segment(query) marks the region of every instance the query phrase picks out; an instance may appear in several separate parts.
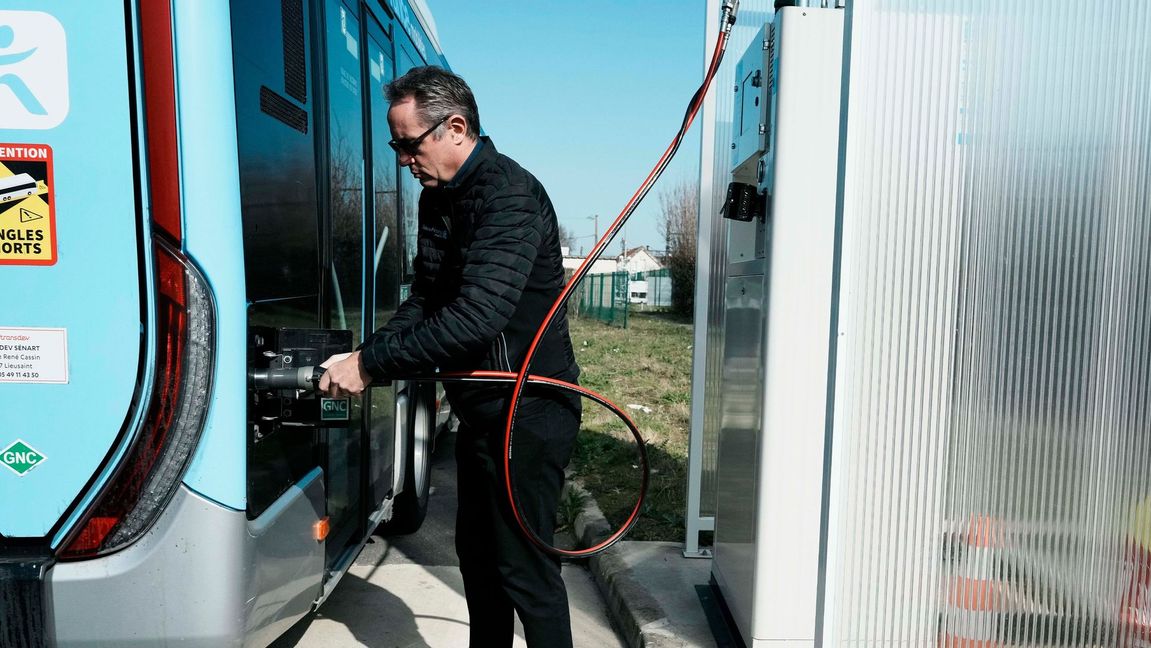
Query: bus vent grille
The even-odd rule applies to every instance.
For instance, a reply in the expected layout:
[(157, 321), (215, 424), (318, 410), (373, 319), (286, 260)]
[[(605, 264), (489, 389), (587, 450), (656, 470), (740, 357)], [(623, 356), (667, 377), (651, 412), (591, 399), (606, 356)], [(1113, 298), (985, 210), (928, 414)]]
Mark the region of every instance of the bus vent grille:
[(265, 86), (260, 87), (260, 105), (261, 111), (273, 117), (294, 129), (306, 134), (308, 133), (308, 113), (274, 91)]
[(302, 0), (281, 0), (282, 14), (284, 76), (285, 92), (302, 103), (307, 104), (307, 88), (304, 19)]

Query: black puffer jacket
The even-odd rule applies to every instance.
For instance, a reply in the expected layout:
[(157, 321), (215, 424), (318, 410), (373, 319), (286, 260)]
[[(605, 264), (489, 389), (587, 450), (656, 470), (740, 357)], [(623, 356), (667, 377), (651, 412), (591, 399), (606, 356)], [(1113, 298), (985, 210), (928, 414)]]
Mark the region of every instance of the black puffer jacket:
[[(418, 246), (411, 296), (399, 307), (396, 315), (361, 346), (364, 368), (375, 378), (397, 378), (439, 370), (518, 370), (537, 328), (563, 287), (563, 270), (556, 215), (543, 186), (531, 174), (503, 154), (485, 137), (479, 150), (444, 188), (425, 188), (420, 196)], [(564, 309), (543, 339), (530, 372), (573, 382), (578, 376)], [(448, 395), (455, 408), (493, 416), (505, 405), (499, 398), (511, 390), (487, 385), (447, 384)]]

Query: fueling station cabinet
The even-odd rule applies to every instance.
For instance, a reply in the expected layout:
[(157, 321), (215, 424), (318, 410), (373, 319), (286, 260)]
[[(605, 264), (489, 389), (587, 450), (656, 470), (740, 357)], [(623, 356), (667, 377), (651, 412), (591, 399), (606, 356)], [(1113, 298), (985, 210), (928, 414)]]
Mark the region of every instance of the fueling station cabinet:
[(693, 456), (698, 456), (699, 515), (688, 515), (689, 536), (714, 523), (712, 581), (743, 644), (752, 648), (923, 646), (1151, 646), (1151, 435), (1151, 218), (1151, 111), (1145, 98), (1151, 96), (1151, 12), (1143, 0), (1117, 0), (1085, 20), (1066, 20), (1081, 7), (1071, 0), (1034, 4), (971, 0), (832, 3), (828, 0), (744, 1), (715, 111), (701, 174), (701, 277), (697, 304), (706, 304), (707, 330), (698, 332), (693, 395)]
[(728, 246), (722, 362), (722, 423), (719, 439), (713, 577), (746, 644), (810, 645), (815, 635), (825, 423), (832, 288), (844, 11), (784, 6), (752, 42), (737, 66), (733, 120), (732, 175), (725, 207)]

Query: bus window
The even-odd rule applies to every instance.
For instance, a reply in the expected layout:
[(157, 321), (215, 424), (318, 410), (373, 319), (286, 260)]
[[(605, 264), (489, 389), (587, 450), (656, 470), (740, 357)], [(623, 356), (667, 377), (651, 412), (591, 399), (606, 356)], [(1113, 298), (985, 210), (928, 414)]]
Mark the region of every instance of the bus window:
[[(403, 243), (404, 283), (410, 284), (414, 275), (413, 263), (417, 250), (418, 218), (418, 200), (422, 187), (417, 179), (405, 170), (400, 173)], [(412, 68), (423, 64), (415, 53), (410, 50), (408, 46), (402, 45), (397, 48), (397, 75), (402, 75)], [(403, 44), (408, 38), (397, 29), (397, 42)]]
[[(369, 21), (368, 56), (368, 104), (370, 109), (372, 168), (372, 207), (374, 214), (374, 249), (371, 253), (375, 300), (373, 320), (367, 326), (373, 330), (386, 323), (398, 306), (400, 277), (399, 232), (397, 217), (397, 163), (395, 153), (386, 143), (391, 139), (387, 121), (388, 104), (384, 95), (384, 86), (394, 78), (390, 43), (383, 31), (374, 21)], [(369, 408), (370, 484), (373, 505), (382, 502), (392, 488), (392, 474), (394, 463), (395, 397), (392, 389), (373, 389), (367, 402)]]
[(328, 0), (327, 39), (329, 149), (330, 222), (332, 246), (332, 264), (329, 273), (330, 297), (327, 301), (331, 328), (353, 331), (353, 340), (358, 344), (363, 338), (362, 316), (364, 209), (364, 142), (360, 71), (359, 22), (353, 13), (338, 0)]
[[(318, 230), (316, 218), (316, 174), (311, 109), (308, 99), (307, 14), (298, 0), (299, 11), (281, 12), (281, 5), (290, 6), (294, 3), (272, 0), (232, 3), (237, 118), (247, 290), (250, 302), (290, 299), (305, 301), (288, 309), (305, 309), (305, 318), (315, 324), (318, 263)], [(281, 21), (266, 20), (268, 15), (281, 15)]]
[(369, 66), (372, 77), (368, 84), (372, 126), (371, 139), (373, 166), (372, 176), (375, 225), (375, 247), (373, 255), (373, 272), (375, 279), (375, 327), (382, 326), (398, 307), (398, 286), (400, 282), (399, 243), (397, 180), (397, 161), (395, 153), (387, 144), (391, 137), (387, 121), (388, 104), (384, 95), (384, 86), (393, 79), (393, 61), (387, 50), (378, 43), (373, 35), (368, 41), (368, 52), (371, 59)]
[[(358, 344), (363, 338), (364, 208), (364, 139), (361, 88), (361, 31), (356, 12), (337, 0), (327, 0), (325, 7), (327, 52), (326, 70), (327, 74), (329, 149), (329, 191), (332, 261), (329, 272), (328, 328), (353, 330), (353, 341)], [(339, 555), (347, 542), (357, 538), (362, 511), (362, 413), (359, 399), (352, 399), (348, 427), (326, 429), (327, 463), (326, 470), (328, 509), (333, 533), (328, 540), (329, 561)]]
[[(247, 295), (250, 303), (248, 324), (300, 328), (319, 328), (319, 230), (310, 66), (309, 3), (302, 0), (248, 0), (231, 3), (237, 131)], [(316, 466), (313, 432), (297, 433), (248, 438), (247, 516), (257, 518), (273, 501)]]

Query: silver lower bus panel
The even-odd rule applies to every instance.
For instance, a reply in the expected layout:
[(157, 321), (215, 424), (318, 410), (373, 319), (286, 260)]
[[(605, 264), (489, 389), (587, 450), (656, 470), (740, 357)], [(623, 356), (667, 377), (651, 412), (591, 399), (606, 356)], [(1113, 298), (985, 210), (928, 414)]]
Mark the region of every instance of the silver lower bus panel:
[(257, 520), (247, 521), (245, 512), (225, 508), (182, 486), (154, 528), (138, 542), (123, 551), (99, 559), (56, 564), (47, 575), (48, 623), (58, 648), (130, 647), (175, 644), (188, 647), (266, 646), (308, 612), (321, 592), (324, 564), (324, 544), (315, 540), (311, 531), (324, 509), (324, 485), (319, 469), (291, 488)]

